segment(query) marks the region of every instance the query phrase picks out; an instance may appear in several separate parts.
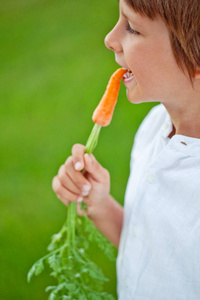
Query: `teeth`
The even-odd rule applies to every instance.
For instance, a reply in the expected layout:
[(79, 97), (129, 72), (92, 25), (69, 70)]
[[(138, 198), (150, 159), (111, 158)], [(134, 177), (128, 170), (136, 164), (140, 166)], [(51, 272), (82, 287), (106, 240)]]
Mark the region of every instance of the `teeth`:
[(124, 78), (128, 78), (133, 77), (133, 75), (131, 71), (129, 70), (124, 74)]

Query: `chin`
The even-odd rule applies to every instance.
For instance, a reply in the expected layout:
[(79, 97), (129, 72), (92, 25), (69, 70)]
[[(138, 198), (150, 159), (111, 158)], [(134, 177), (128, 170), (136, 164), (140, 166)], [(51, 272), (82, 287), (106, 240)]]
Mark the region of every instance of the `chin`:
[(154, 99), (151, 97), (146, 97), (139, 95), (138, 96), (135, 92), (134, 94), (127, 90), (127, 98), (131, 103), (136, 104), (144, 103), (155, 102), (160, 102), (160, 98), (159, 100), (156, 100), (154, 97)]
[(136, 95), (131, 95), (127, 90), (127, 98), (129, 101), (130, 102), (134, 104), (139, 104), (144, 102), (148, 102), (146, 101), (144, 101), (146, 100)]

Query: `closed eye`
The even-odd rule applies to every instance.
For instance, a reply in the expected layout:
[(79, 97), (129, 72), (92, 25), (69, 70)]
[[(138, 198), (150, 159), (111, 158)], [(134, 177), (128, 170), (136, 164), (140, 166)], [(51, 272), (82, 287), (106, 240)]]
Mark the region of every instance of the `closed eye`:
[(126, 29), (129, 33), (137, 35), (140, 33), (136, 31), (130, 26), (129, 22), (126, 27)]

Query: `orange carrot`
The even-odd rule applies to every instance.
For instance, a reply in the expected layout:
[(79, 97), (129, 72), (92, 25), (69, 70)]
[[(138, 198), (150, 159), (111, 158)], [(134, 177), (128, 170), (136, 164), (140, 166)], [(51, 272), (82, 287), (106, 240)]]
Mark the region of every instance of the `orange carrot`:
[(113, 74), (110, 79), (106, 88), (106, 90), (101, 100), (95, 110), (92, 117), (92, 120), (97, 124), (104, 127), (110, 124), (114, 110), (116, 104), (120, 86), (120, 83), (122, 76), (128, 71), (119, 67)]

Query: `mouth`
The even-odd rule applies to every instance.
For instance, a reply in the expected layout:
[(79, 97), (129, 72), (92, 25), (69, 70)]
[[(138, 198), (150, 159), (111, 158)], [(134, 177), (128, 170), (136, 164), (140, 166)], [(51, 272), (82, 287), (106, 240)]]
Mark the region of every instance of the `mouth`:
[(134, 79), (134, 76), (131, 70), (128, 69), (127, 71), (123, 76), (123, 80), (125, 84), (128, 83)]

